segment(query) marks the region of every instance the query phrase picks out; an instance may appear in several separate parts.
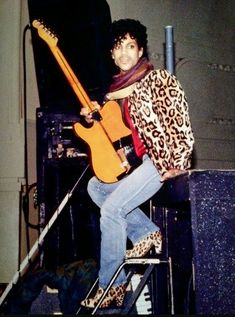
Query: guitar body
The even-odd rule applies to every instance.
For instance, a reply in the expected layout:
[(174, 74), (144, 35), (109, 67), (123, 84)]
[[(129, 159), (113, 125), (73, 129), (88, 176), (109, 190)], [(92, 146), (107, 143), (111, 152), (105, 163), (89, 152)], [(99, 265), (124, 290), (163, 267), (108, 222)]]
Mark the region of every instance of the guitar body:
[(131, 134), (130, 130), (123, 124), (122, 117), (120, 106), (115, 101), (108, 101), (99, 112), (102, 118), (101, 121), (94, 122), (92, 126), (88, 128), (79, 123), (75, 123), (74, 126), (75, 133), (85, 141), (89, 146), (90, 150), (90, 154), (91, 164), (95, 174), (98, 178), (104, 182), (109, 183), (116, 182), (123, 174), (127, 173), (126, 168), (122, 164), (122, 160), (113, 146), (113, 142), (117, 141), (122, 138)]

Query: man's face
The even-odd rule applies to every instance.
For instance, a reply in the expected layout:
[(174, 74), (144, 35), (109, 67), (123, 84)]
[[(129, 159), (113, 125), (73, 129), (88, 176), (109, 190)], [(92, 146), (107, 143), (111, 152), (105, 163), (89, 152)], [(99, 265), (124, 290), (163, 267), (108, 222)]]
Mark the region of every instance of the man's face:
[(131, 38), (129, 34), (126, 34), (125, 38), (118, 42), (111, 51), (112, 55), (113, 60), (114, 58), (114, 63), (119, 67), (121, 72), (125, 72), (128, 71), (134, 67), (137, 63), (140, 58), (143, 54), (143, 48), (139, 48), (137, 43), (135, 39)]

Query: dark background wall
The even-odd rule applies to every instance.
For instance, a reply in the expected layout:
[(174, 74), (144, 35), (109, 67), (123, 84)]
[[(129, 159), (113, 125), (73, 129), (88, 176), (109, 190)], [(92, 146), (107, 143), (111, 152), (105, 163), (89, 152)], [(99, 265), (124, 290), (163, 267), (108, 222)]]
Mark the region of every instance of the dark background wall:
[[(58, 39), (57, 45), (77, 77), (91, 98), (100, 100), (107, 89), (110, 79), (110, 58), (107, 43), (107, 36), (111, 21), (111, 16), (108, 4), (105, 0), (97, 1), (91, 0), (85, 1), (41, 0), (43, 1), (28, 0), (28, 5), (30, 20), (31, 22), (35, 19), (39, 20), (46, 26), (48, 30), (52, 31)], [(32, 38), (38, 88), (41, 107), (62, 108), (65, 110), (77, 110), (79, 113), (79, 101), (72, 90), (58, 64), (46, 43), (38, 35), (36, 29), (32, 28)]]

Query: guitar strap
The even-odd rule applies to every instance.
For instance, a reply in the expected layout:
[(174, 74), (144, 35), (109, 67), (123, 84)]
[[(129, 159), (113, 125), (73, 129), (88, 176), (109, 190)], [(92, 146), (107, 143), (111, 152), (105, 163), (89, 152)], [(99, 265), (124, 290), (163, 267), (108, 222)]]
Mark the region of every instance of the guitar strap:
[(136, 83), (134, 83), (126, 87), (119, 90), (113, 92), (107, 93), (105, 97), (109, 100), (113, 100), (122, 99), (130, 95), (133, 91), (136, 85)]

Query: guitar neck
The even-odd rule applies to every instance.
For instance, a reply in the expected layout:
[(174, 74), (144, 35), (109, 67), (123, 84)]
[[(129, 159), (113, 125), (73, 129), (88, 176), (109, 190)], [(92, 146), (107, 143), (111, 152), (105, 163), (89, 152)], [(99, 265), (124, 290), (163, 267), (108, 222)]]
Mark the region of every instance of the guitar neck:
[(49, 46), (53, 54), (61, 68), (67, 79), (69, 83), (73, 89), (76, 95), (80, 101), (83, 107), (87, 108), (91, 111), (95, 109), (90, 99), (80, 83), (78, 79), (68, 63), (62, 53), (58, 47), (59, 46), (52, 46), (54, 47)]

